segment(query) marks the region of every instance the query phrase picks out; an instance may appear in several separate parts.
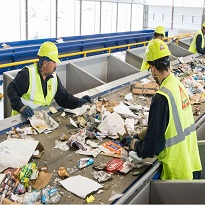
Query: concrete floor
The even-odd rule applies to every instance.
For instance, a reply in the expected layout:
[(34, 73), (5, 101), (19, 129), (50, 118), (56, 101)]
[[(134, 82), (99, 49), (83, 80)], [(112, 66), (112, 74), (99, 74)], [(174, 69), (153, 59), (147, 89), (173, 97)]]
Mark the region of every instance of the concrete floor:
[[(0, 120), (4, 119), (4, 115), (3, 108), (4, 110), (3, 105), (3, 97), (0, 101)], [(0, 93), (4, 92), (3, 91), (3, 87), (4, 86), (0, 85)]]

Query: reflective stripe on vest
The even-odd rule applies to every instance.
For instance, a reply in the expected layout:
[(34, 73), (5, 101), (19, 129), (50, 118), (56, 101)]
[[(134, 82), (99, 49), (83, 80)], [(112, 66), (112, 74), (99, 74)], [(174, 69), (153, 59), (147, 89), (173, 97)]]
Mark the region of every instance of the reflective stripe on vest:
[(176, 127), (177, 135), (171, 138), (167, 139), (166, 140), (165, 147), (167, 148), (179, 143), (180, 142), (184, 140), (186, 136), (190, 135), (191, 132), (195, 131), (195, 124), (193, 124), (188, 127), (183, 131), (180, 121), (176, 104), (174, 98), (172, 94), (167, 88), (163, 87), (164, 88), (159, 89), (168, 95), (170, 99), (171, 107), (172, 105), (172, 110), (175, 126)]

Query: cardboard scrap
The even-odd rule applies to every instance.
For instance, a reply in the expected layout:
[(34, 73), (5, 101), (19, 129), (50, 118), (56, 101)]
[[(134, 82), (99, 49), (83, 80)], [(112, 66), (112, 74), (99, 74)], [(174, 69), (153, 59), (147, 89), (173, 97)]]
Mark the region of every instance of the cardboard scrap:
[(54, 106), (50, 106), (52, 107), (49, 107), (49, 111), (53, 114), (58, 112), (56, 108)]
[(102, 107), (106, 108), (108, 111), (112, 113), (114, 111), (113, 108), (119, 104), (117, 101), (111, 100), (101, 100), (103, 101), (99, 101), (95, 103), (95, 104), (97, 111), (101, 112), (102, 111)]
[(38, 150), (39, 151), (37, 155), (36, 156), (33, 152), (32, 158), (40, 158), (41, 156), (44, 152), (44, 146), (40, 143), (42, 142), (39, 142), (35, 150), (35, 151)]
[(159, 88), (158, 84), (156, 82), (152, 82), (144, 84), (141, 84), (140, 82), (136, 82), (132, 84), (130, 88), (131, 92), (134, 94), (141, 94), (141, 95), (145, 94), (154, 95)]
[(52, 177), (53, 173), (47, 173), (43, 171), (42, 171), (40, 172), (39, 173), (38, 178), (35, 180), (31, 180), (31, 186), (36, 189), (39, 190), (47, 186), (50, 181), (51, 177)]
[(3, 198), (2, 200), (2, 204), (11, 204), (22, 205), (20, 203), (16, 203), (6, 198)]
[(101, 152), (100, 154), (106, 156), (117, 158), (121, 158), (121, 155), (110, 153), (105, 153)]
[(201, 100), (202, 98), (201, 94), (197, 94), (192, 96), (191, 95), (190, 100), (192, 105), (197, 104), (201, 104)]

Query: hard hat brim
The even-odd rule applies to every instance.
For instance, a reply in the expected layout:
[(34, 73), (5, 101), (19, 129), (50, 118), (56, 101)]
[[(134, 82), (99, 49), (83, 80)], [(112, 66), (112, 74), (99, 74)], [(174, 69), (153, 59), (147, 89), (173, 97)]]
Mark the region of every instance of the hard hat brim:
[(57, 63), (62, 62), (57, 58), (53, 58), (52, 60)]

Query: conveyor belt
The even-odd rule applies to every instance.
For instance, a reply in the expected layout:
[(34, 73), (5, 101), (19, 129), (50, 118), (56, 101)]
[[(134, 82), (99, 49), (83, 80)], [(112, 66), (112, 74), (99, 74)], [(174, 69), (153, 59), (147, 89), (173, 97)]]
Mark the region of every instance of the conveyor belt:
[[(67, 113), (66, 118), (58, 117), (62, 113), (59, 112), (51, 115), (53, 119), (57, 120), (57, 118), (60, 118), (60, 127), (58, 128), (48, 135), (42, 134), (35, 135), (34, 138), (42, 143), (45, 148), (45, 151), (40, 160), (33, 160), (39, 163), (39, 166), (44, 166), (45, 159), (47, 160), (49, 172), (54, 172), (50, 185), (52, 186), (57, 176), (57, 172), (58, 168), (63, 166), (67, 168), (77, 168), (77, 160), (85, 156), (74, 153), (78, 148), (73, 148), (68, 151), (64, 152), (58, 149), (54, 149), (54, 144), (55, 140), (59, 139), (62, 133), (67, 134), (69, 137), (71, 132), (76, 132), (77, 130), (73, 126), (69, 124), (68, 116), (73, 116)], [(102, 192), (104, 193), (98, 194), (94, 193), (95, 201), (93, 202), (97, 204), (100, 203), (108, 204), (112, 202), (109, 202), (108, 200), (114, 192), (117, 193), (121, 193), (134, 183), (140, 176), (136, 177), (132, 176), (132, 171), (126, 175), (118, 174), (113, 174), (113, 180), (103, 183), (105, 185), (109, 185), (109, 189)], [(63, 188), (59, 186), (56, 187), (65, 193), (60, 203), (63, 204), (82, 204), (86, 201), (82, 199), (67, 191)], [(103, 97), (107, 99), (114, 99), (118, 101), (123, 101), (124, 97), (120, 94), (125, 94), (129, 93), (129, 85), (118, 90), (115, 90), (110, 93), (106, 93)], [(81, 175), (93, 179), (93, 175), (92, 174), (94, 171), (91, 166), (84, 169), (75, 171), (74, 173), (70, 174), (70, 176)], [(94, 159), (96, 164), (106, 163), (112, 159), (111, 157), (107, 157), (102, 155), (99, 155)], [(137, 169), (142, 173), (146, 172), (152, 165), (146, 165), (141, 168)], [(5, 133), (0, 136), (0, 142), (6, 139), (7, 135)], [(146, 97), (146, 99), (144, 102), (150, 103), (150, 97)], [(152, 162), (156, 159), (147, 159), (148, 162)], [(135, 101), (139, 99), (137, 95)], [(110, 139), (106, 139), (103, 141), (107, 141)], [(94, 141), (99, 142), (98, 139)]]
[[(74, 153), (78, 148), (73, 148), (68, 151), (64, 152), (58, 149), (54, 149), (55, 140), (59, 139), (62, 133), (70, 136), (72, 132), (78, 131), (73, 126), (69, 124), (68, 116), (73, 116), (70, 114), (66, 114), (66, 118), (59, 117), (62, 111), (55, 114), (51, 114), (52, 118), (56, 120), (60, 118), (60, 127), (58, 128), (48, 135), (42, 134), (35, 135), (34, 138), (42, 143), (45, 148), (45, 151), (40, 160), (35, 160), (33, 161), (38, 162), (40, 167), (44, 166), (45, 160), (47, 161), (49, 172), (53, 172), (54, 174), (50, 183), (51, 187), (57, 177), (57, 171), (59, 167), (63, 167), (77, 169), (77, 160), (85, 156)], [(95, 200), (94, 203), (101, 203), (108, 204), (112, 202), (107, 201), (113, 193), (122, 193), (130, 187), (142, 177), (153, 165), (146, 165), (138, 170), (143, 174), (137, 177), (132, 176), (132, 171), (126, 175), (118, 174), (114, 174), (113, 180), (103, 183), (105, 185), (109, 185), (109, 189), (102, 192), (104, 193), (98, 194), (94, 193)], [(130, 86), (129, 85), (103, 93), (105, 94), (101, 97), (103, 97), (109, 100), (110, 99), (118, 101), (123, 101), (123, 94), (125, 95), (130, 92)], [(63, 188), (58, 185), (56, 187), (61, 191), (65, 193), (60, 202), (62, 204), (82, 204), (86, 201), (80, 198), (69, 192)], [(73, 173), (70, 174), (70, 176), (81, 175), (93, 179), (93, 171), (92, 166), (86, 168), (81, 170), (77, 170)], [(138, 95), (134, 95), (134, 101), (140, 104), (146, 105), (150, 105), (151, 96), (145, 96), (145, 100), (141, 99)], [(94, 159), (96, 164), (106, 163), (113, 158), (107, 157), (99, 155)], [(7, 135), (5, 133), (0, 136), (1, 142), (6, 139)], [(146, 159), (150, 162), (155, 162), (155, 159)], [(199, 118), (199, 116), (195, 116), (195, 120)], [(94, 141), (99, 142), (98, 139)], [(110, 139), (106, 139), (106, 141)]]

